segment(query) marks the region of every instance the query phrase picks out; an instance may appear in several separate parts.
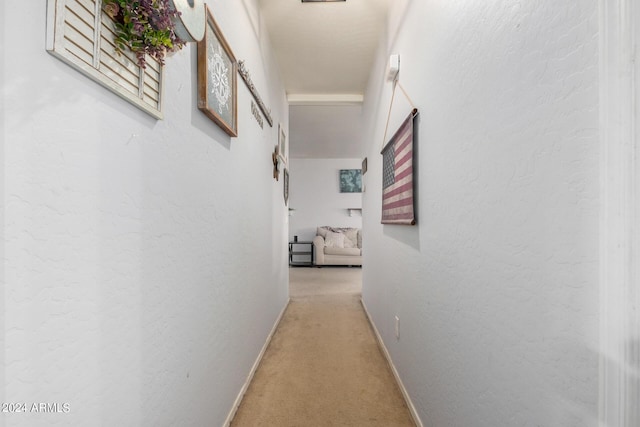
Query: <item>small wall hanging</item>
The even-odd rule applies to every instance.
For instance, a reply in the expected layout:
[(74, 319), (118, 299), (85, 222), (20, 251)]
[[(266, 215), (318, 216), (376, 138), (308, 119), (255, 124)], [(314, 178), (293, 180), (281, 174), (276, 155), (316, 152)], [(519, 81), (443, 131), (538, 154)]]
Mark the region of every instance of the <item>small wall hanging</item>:
[(271, 116), (270, 111), (264, 104), (254, 84), (251, 79), (249, 71), (246, 68), (244, 61), (238, 61), (238, 71), (243, 80), (250, 91), (262, 113), (270, 126), (273, 127), (273, 120)]
[(281, 161), (280, 160), (278, 146), (276, 145), (273, 153), (272, 154), (273, 174), (273, 178), (277, 181), (279, 180), (280, 166)]
[(278, 131), (279, 129), (278, 136), (278, 151), (279, 157), (283, 164), (285, 165), (289, 162), (286, 156), (286, 136), (283, 125), (279, 123)]
[(284, 171), (283, 186), (283, 190), (285, 206), (288, 204), (289, 192), (289, 176), (288, 169), (285, 168)]
[(413, 165), (414, 141), (414, 121), (418, 114), (417, 109), (413, 109), (411, 113), (389, 141), (382, 149), (383, 165), (382, 224), (393, 224), (414, 225), (416, 222), (414, 206), (414, 169)]
[(197, 45), (198, 102), (198, 108), (228, 134), (233, 137), (237, 137), (237, 61), (216, 22), (209, 8), (207, 6), (207, 23), (204, 37)]
[(341, 193), (358, 193), (362, 192), (362, 184), (361, 169), (344, 169), (339, 171), (339, 184)]

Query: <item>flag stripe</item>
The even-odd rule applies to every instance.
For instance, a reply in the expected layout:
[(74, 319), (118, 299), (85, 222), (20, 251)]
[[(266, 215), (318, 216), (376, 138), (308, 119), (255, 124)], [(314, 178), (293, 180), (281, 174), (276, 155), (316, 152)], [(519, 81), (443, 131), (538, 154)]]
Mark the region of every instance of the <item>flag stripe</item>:
[(406, 169), (399, 174), (396, 175), (396, 182), (397, 182), (407, 177), (412, 177), (413, 171), (412, 167)]
[(383, 206), (384, 210), (389, 211), (389, 210), (404, 207), (412, 207), (413, 203), (413, 199), (412, 198), (408, 198), (396, 202), (394, 203), (390, 203)]
[(401, 151), (405, 149), (408, 145), (412, 143), (412, 129), (408, 129), (406, 133), (401, 137), (397, 143), (397, 147), (396, 149), (397, 151)]
[(408, 204), (411, 204), (412, 200), (412, 199), (411, 195), (407, 196), (406, 195), (393, 200), (386, 201), (383, 205), (384, 209), (402, 206), (404, 206)]
[(397, 170), (402, 166), (406, 164), (410, 164), (413, 162), (411, 162), (413, 154), (410, 150), (409, 152), (405, 153), (402, 158), (396, 157), (395, 161), (396, 165), (396, 170)]
[(401, 186), (385, 192), (384, 196), (386, 200), (386, 198), (390, 198), (399, 194), (401, 194), (413, 188), (413, 181), (408, 183)]

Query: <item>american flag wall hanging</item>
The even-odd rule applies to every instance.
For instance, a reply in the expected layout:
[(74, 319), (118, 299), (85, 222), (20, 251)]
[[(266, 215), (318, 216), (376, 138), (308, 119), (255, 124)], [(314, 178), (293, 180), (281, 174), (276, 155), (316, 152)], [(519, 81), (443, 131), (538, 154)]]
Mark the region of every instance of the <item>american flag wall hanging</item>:
[(413, 225), (416, 223), (414, 205), (414, 161), (413, 157), (414, 149), (414, 120), (418, 113), (417, 109), (414, 109), (382, 150), (383, 162), (382, 224), (390, 224)]

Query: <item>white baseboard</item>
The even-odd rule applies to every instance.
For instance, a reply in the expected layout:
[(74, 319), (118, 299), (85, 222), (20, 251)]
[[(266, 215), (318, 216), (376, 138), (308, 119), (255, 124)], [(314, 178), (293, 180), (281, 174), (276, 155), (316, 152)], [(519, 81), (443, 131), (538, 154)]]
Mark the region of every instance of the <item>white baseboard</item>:
[(251, 369), (249, 374), (238, 395), (222, 427), (229, 427), (231, 423), (254, 376), (266, 351), (279, 324), (290, 302), (289, 298), (287, 302), (276, 320), (256, 360)]
[(384, 343), (369, 313), (363, 300), (361, 298), (361, 303), (377, 340), (379, 346), (391, 370), (403, 396), (411, 415), (417, 427), (423, 427), (423, 424), (403, 383)]

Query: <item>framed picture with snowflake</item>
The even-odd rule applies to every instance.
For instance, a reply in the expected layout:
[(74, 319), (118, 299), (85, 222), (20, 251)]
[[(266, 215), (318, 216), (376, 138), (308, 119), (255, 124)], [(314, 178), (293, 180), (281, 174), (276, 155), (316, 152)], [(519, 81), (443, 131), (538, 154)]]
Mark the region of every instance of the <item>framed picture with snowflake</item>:
[(228, 134), (233, 137), (237, 137), (237, 61), (216, 22), (209, 8), (207, 6), (207, 24), (204, 38), (197, 45), (198, 102), (198, 108)]

